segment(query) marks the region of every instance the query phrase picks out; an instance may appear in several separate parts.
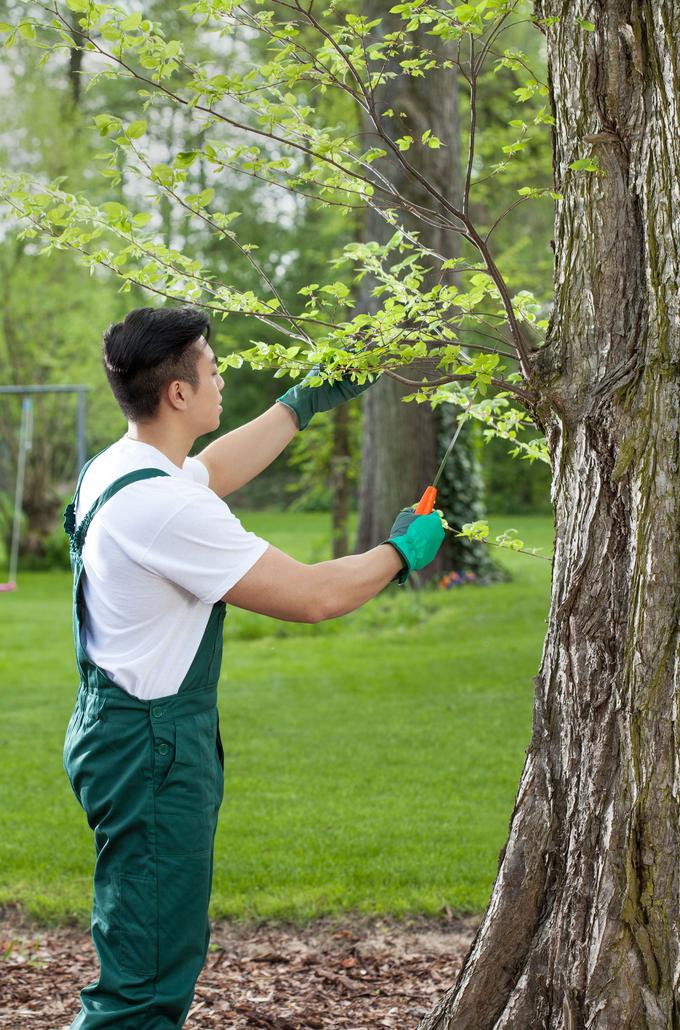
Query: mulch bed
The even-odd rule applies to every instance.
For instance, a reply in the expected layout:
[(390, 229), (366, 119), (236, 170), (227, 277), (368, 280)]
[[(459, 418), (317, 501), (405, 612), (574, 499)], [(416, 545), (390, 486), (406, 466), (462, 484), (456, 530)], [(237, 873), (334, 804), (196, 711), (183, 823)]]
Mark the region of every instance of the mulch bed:
[[(302, 929), (282, 925), (246, 926), (224, 922), (213, 925), (211, 947), (184, 1030), (246, 1030), (375, 1030), (379, 1028), (414, 1028), (452, 984), (474, 936), (476, 920), (458, 921), (449, 915), (445, 919), (402, 922), (348, 918), (338, 921), (320, 920)], [(45, 929), (23, 922), (17, 915), (7, 914), (0, 922), (0, 1030), (67, 1030), (78, 1009), (78, 990), (96, 976), (96, 957), (87, 933), (73, 928)]]

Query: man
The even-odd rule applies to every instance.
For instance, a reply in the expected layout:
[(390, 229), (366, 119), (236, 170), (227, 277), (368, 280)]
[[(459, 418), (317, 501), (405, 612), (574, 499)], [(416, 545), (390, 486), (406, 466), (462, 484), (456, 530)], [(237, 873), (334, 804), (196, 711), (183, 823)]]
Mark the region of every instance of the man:
[(315, 622), (339, 616), (360, 607), (392, 581), (432, 560), (445, 535), (438, 514), (416, 517), (410, 508), (400, 513), (388, 540), (365, 553), (310, 565), (302, 564), (245, 529), (221, 499), (265, 469), (316, 412), (329, 410), (363, 390), (349, 381), (312, 388), (301, 382), (259, 417), (214, 441), (194, 458), (187, 457), (197, 438), (219, 427), (223, 384), (209, 342), (209, 320), (195, 309), (134, 310), (104, 334), (104, 364), (111, 388), (128, 422), (128, 433), (86, 465), (66, 517), (74, 575), (74, 638), (81, 685), (64, 744), (64, 767), (94, 832), (96, 849), (92, 934), (100, 962), (100, 978), (81, 991), (81, 1009), (70, 1030), (175, 1030), (183, 1026), (207, 951), (214, 837), (223, 791), (223, 756), (216, 705), (225, 603), (290, 621)]

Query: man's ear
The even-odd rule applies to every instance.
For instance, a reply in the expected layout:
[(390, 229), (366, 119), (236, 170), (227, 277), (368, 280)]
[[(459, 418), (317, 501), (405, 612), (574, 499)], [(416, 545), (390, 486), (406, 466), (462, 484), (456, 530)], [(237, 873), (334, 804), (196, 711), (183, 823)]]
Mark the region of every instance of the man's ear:
[(164, 394), (170, 406), (173, 410), (186, 410), (187, 402), (186, 392), (188, 388), (188, 384), (180, 380), (174, 380), (165, 387)]

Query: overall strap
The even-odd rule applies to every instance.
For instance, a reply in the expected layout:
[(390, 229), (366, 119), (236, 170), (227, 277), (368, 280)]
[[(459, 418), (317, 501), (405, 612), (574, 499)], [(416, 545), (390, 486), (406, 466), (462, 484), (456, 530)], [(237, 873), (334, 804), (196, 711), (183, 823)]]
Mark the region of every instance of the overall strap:
[(91, 521), (104, 504), (123, 488), (135, 482), (158, 477), (164, 477), (170, 475), (167, 472), (153, 468), (146, 468), (131, 472), (119, 478), (107, 487), (95, 502), (76, 528), (69, 534), (71, 538), (71, 550), (77, 554), (81, 552)]
[(63, 514), (63, 521), (64, 529), (68, 536), (72, 537), (75, 530), (75, 513), (81, 487), (84, 476), (93, 461), (106, 451), (110, 445), (108, 445), (97, 453), (84, 464), (79, 474), (74, 495), (72, 501), (67, 504)]

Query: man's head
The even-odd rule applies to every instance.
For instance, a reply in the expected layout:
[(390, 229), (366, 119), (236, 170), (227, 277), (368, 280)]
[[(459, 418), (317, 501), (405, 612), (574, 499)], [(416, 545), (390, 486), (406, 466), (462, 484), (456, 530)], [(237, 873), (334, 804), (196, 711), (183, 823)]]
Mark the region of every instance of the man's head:
[[(121, 409), (129, 421), (137, 423), (149, 422), (158, 415), (162, 399), (170, 384), (177, 381), (189, 385), (194, 392), (199, 388), (201, 371), (199, 360), (207, 358), (204, 353), (210, 333), (209, 319), (201, 310), (186, 307), (165, 309), (141, 308), (129, 312), (123, 322), (111, 325), (103, 335), (103, 360), (109, 383)], [(209, 359), (214, 363), (214, 357), (210, 351)]]

